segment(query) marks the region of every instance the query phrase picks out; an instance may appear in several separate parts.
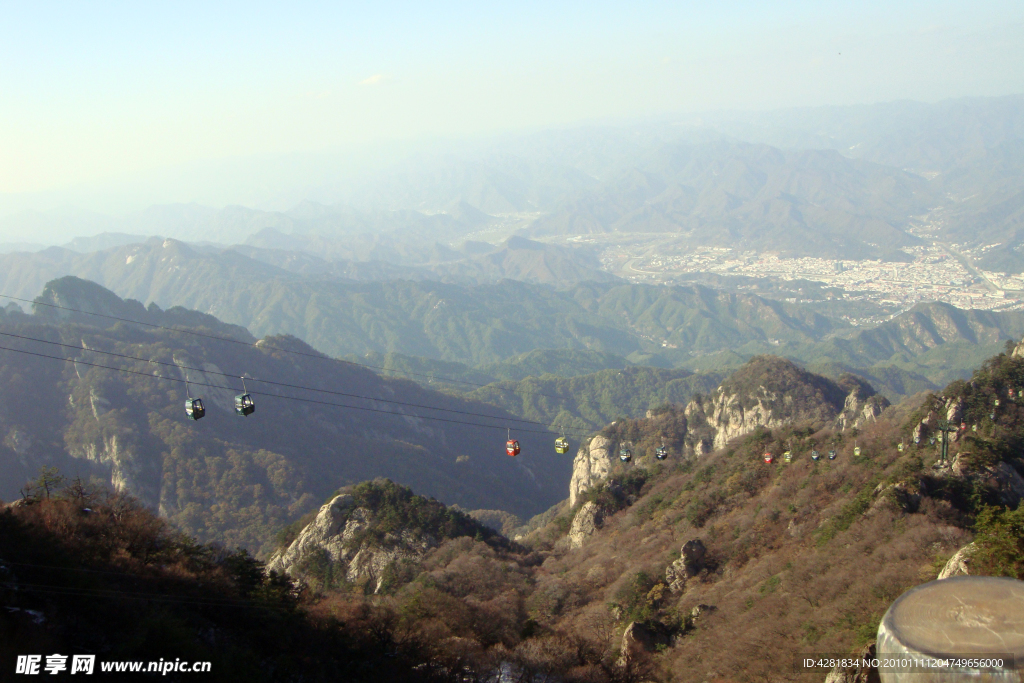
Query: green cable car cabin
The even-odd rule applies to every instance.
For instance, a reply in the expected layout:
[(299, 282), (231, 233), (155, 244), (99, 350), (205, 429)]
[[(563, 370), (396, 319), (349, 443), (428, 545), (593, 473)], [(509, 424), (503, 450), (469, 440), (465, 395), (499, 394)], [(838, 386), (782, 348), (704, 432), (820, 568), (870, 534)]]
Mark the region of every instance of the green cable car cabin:
[(203, 402), (201, 398), (188, 398), (185, 403), (185, 410), (188, 419), (196, 421), (204, 417), (206, 412)]
[(631, 462), (632, 456), (631, 449), (627, 447), (622, 447), (619, 454), (621, 462)]
[(663, 446), (657, 448), (655, 452), (655, 456), (657, 460), (664, 460), (668, 457), (668, 453), (667, 449)]
[(244, 394), (236, 395), (234, 401), (234, 406), (236, 414), (240, 416), (248, 416), (255, 412), (255, 406), (254, 401), (250, 394), (246, 393)]
[(560, 454), (564, 454), (568, 452), (569, 448), (569, 441), (564, 437), (558, 437), (555, 441), (555, 447), (556, 453)]

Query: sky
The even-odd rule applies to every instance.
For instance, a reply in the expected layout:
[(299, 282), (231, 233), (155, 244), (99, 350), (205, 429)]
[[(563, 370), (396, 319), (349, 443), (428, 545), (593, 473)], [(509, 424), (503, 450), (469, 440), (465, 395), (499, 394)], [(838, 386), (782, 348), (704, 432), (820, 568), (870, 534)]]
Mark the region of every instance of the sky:
[[(112, 208), (129, 207), (140, 179), (150, 179), (145, 201), (190, 201), (196, 199), (169, 181), (163, 196), (151, 190), (161, 175), (199, 167), (236, 168), (250, 160), (373, 149), (605, 120), (625, 120), (722, 109), (762, 110), (793, 106), (838, 105), (911, 99), (931, 102), (953, 97), (1024, 93), (1024, 3), (1014, 2), (619, 2), (399, 3), (395, 2), (273, 3), (6, 2), (0, 2), (0, 207), (46, 206), (63, 198), (104, 191)], [(223, 200), (247, 196), (225, 171)]]

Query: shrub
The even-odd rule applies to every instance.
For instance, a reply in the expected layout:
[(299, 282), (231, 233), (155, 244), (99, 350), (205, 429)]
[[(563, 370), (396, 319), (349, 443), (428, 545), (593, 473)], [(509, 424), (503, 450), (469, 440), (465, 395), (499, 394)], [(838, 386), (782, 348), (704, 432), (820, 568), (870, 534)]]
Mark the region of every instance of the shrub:
[(984, 575), (1005, 576), (1024, 580), (1024, 505), (1014, 510), (985, 505), (978, 513), (975, 524), (977, 550), (972, 559), (972, 573), (976, 572)]

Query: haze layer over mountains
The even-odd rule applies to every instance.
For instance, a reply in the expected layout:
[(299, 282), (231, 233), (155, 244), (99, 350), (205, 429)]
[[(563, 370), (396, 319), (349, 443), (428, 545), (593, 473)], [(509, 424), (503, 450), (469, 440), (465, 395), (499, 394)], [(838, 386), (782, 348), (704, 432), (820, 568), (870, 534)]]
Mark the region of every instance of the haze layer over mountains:
[[(695, 245), (721, 245), (798, 255), (901, 259), (899, 248), (921, 243), (909, 228), (928, 215), (936, 238), (974, 246), (1000, 244), (1003, 248), (985, 258), (1019, 272), (1017, 248), (1024, 188), (1024, 97), (954, 99), (936, 104), (901, 102), (851, 107), (827, 107), (744, 114), (724, 113), (631, 125), (578, 127), (446, 146), (435, 152), (421, 152), (388, 166), (315, 186), (291, 165), (283, 186), (306, 182), (306, 200), (280, 212), (232, 206), (217, 210), (196, 205), (161, 205), (119, 217), (72, 211), (17, 211), (14, 196), (0, 206), (0, 241), (10, 244), (57, 243), (108, 231), (140, 236), (158, 235), (187, 241), (238, 244), (309, 251), (330, 259), (417, 264), (453, 257), (423, 248), (436, 242), (449, 246), (480, 239), (496, 243), (512, 234), (548, 238), (605, 233), (672, 233)], [(88, 251), (131, 238), (111, 236), (94, 242), (79, 241), (68, 246)], [(346, 166), (345, 158), (325, 163)]]

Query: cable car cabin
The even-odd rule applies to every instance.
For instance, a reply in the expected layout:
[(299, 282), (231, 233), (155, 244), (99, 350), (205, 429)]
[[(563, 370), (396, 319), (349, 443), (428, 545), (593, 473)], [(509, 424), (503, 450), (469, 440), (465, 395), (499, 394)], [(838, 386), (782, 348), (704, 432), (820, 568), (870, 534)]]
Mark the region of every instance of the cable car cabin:
[(234, 405), (236, 414), (240, 416), (247, 416), (252, 414), (255, 410), (255, 406), (253, 398), (247, 392), (246, 394), (236, 395), (234, 399)]
[(811, 456), (812, 460), (817, 461), (820, 459), (820, 455), (818, 451), (814, 450), (811, 452)]
[(194, 420), (198, 420), (204, 417), (206, 412), (202, 400), (199, 398), (188, 398), (185, 403), (185, 409), (188, 419)]
[(774, 458), (773, 454), (769, 452), (765, 452), (763, 455), (764, 462), (768, 464), (772, 464), (774, 462)]
[(837, 456), (837, 452), (834, 450), (830, 450), (828, 454), (828, 459), (831, 460), (835, 460)]
[(668, 457), (668, 453), (666, 447), (657, 447), (655, 454), (656, 459), (660, 460), (664, 460)]
[(903, 452), (904, 450), (904, 445), (902, 442), (896, 446), (899, 452)]
[(514, 457), (521, 452), (519, 444), (517, 440), (509, 439), (506, 443), (506, 452), (508, 456)]
[(861, 454), (861, 449), (859, 446), (855, 446), (854, 451), (853, 450), (854, 456), (860, 456)]
[(555, 447), (556, 453), (560, 454), (564, 454), (568, 452), (569, 448), (569, 443), (567, 439), (563, 437), (560, 437), (555, 439)]
[(622, 448), (619, 453), (620, 457), (620, 461), (625, 462), (630, 462), (632, 457), (631, 449), (627, 448)]
[(784, 460), (787, 464), (788, 463), (792, 462), (792, 452), (787, 450), (783, 455)]

